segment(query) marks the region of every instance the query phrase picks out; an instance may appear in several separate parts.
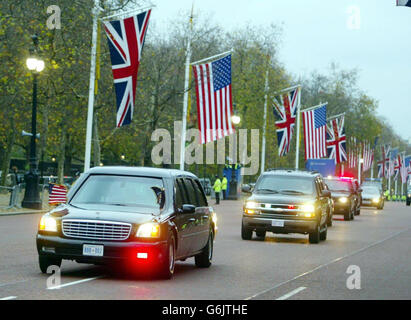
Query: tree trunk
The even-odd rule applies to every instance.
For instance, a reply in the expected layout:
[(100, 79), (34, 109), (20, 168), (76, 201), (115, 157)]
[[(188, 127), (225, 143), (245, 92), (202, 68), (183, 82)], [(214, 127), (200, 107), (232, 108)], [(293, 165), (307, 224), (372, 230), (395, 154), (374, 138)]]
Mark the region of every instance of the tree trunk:
[(61, 138), (59, 147), (58, 156), (58, 167), (57, 171), (58, 175), (58, 183), (61, 184), (63, 183), (64, 175), (65, 152), (66, 142), (66, 128), (63, 127), (62, 130), (61, 134)]
[(10, 165), (12, 149), (13, 148), (16, 137), (16, 131), (13, 122), (13, 129), (9, 134), (7, 138), (6, 148), (4, 151), (4, 156), (2, 160), (1, 168), (2, 172), (0, 184), (1, 186), (5, 186), (6, 184), (6, 180)]

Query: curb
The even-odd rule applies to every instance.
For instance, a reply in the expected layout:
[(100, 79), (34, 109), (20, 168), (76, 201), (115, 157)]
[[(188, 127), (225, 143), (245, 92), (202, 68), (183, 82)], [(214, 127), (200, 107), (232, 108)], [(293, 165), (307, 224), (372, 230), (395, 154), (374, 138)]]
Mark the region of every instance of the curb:
[(0, 217), (5, 216), (21, 215), (30, 214), (40, 214), (48, 212), (48, 210), (41, 210), (39, 211), (33, 211), (17, 212), (7, 212), (1, 213), (0, 211)]

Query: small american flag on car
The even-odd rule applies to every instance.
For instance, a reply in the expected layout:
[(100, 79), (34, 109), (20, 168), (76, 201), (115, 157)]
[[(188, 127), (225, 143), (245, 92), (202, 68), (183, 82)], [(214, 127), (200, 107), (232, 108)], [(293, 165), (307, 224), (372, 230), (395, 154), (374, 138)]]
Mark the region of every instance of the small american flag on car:
[(55, 205), (59, 204), (64, 203), (67, 201), (67, 189), (64, 185), (56, 184), (50, 184), (49, 187), (49, 205)]

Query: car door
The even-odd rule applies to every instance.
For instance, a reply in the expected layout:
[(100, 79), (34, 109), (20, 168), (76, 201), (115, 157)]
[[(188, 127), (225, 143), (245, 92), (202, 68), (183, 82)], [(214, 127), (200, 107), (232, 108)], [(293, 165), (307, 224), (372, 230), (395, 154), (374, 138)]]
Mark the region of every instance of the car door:
[(177, 210), (175, 222), (178, 230), (178, 241), (177, 256), (181, 257), (189, 255), (190, 251), (190, 243), (192, 239), (192, 235), (194, 232), (193, 228), (193, 224), (194, 214), (183, 213), (182, 210), (183, 204), (189, 204), (190, 200), (189, 199), (188, 194), (184, 185), (184, 178), (177, 178), (175, 181), (175, 198), (176, 203), (175, 205)]
[(193, 247), (193, 251), (197, 251), (203, 249), (206, 245), (208, 240), (211, 220), (211, 214), (202, 188), (201, 187), (200, 182), (196, 179), (189, 179), (193, 186), (197, 200), (196, 215), (196, 232), (198, 233), (197, 242)]
[(201, 240), (201, 212), (199, 212), (200, 207), (199, 206), (198, 200), (194, 186), (191, 178), (184, 178), (184, 185), (186, 189), (188, 196), (189, 200), (189, 204), (194, 205), (195, 207), (195, 211), (190, 217), (190, 228), (191, 232), (190, 243), (190, 252), (194, 252), (198, 251), (199, 243)]
[(317, 178), (315, 181), (317, 191), (318, 195), (321, 205), (321, 212), (320, 225), (323, 225), (326, 219), (327, 213), (328, 202), (328, 198), (323, 196), (322, 194), (323, 188), (321, 181)]

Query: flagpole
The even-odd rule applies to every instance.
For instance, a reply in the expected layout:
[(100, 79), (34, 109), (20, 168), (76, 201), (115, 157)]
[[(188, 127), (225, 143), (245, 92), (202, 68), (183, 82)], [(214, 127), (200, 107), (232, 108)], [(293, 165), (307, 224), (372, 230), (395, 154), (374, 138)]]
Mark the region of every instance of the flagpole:
[[(301, 92), (298, 92), (298, 96), (297, 113), (296, 115), (297, 119), (296, 124), (297, 128), (296, 139), (296, 149), (295, 168), (298, 169), (299, 169), (299, 155), (300, 137), (300, 119), (301, 101)], [(299, 90), (301, 90), (301, 87), (299, 87)]]
[(266, 127), (267, 111), (268, 91), (269, 90), (268, 83), (268, 77), (269, 73), (268, 66), (267, 67), (265, 81), (265, 96), (264, 109), (263, 128), (262, 146), (261, 161), (261, 172), (262, 174), (265, 170), (265, 162), (266, 144)]
[(189, 87), (190, 63), (191, 57), (191, 45), (193, 25), (193, 14), (194, 2), (192, 8), (190, 19), (190, 28), (187, 45), (186, 52), (185, 74), (184, 93), (183, 104), (182, 127), (181, 135), (180, 156), (180, 170), (184, 170), (185, 162), (185, 142), (186, 138), (187, 116), (188, 103)]
[(98, 21), (99, 9), (99, 0), (94, 0), (93, 19), (92, 39), (91, 58), (90, 70), (89, 89), (88, 107), (87, 124), (86, 134), (85, 153), (84, 168), (84, 172), (90, 169), (91, 145), (92, 134), (93, 118), (95, 82), (96, 62), (97, 40)]

